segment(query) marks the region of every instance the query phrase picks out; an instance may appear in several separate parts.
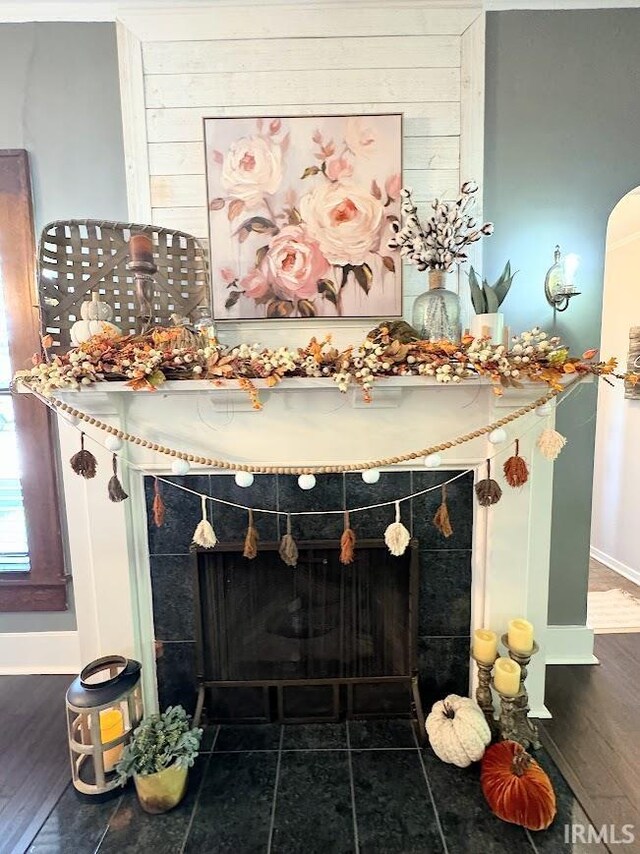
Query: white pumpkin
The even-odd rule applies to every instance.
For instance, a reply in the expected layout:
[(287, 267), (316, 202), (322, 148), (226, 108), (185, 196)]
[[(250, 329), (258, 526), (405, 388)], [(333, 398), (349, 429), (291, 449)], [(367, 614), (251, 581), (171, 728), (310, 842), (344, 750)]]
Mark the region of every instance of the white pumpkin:
[(74, 323), (70, 330), (70, 335), (72, 343), (77, 346), (82, 343), (88, 340), (95, 335), (103, 334), (107, 334), (114, 338), (120, 335), (120, 329), (115, 325), (106, 321), (92, 320), (79, 320)]
[(484, 714), (474, 699), (453, 694), (434, 704), (425, 724), (430, 743), (436, 755), (443, 761), (461, 767), (466, 767), (472, 763), (481, 759), (491, 739), (491, 733)]
[(107, 303), (99, 300), (99, 295), (94, 292), (91, 296), (91, 300), (84, 301), (81, 305), (80, 310), (82, 320), (101, 321), (110, 321), (113, 316), (113, 312), (111, 306)]

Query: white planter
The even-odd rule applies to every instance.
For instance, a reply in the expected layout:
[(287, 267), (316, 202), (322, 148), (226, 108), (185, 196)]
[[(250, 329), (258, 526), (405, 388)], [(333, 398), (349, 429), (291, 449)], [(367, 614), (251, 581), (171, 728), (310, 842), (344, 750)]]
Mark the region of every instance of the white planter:
[(470, 328), (471, 335), (475, 338), (489, 338), (493, 344), (504, 344), (504, 315), (500, 313), (486, 313), (484, 314), (477, 314), (472, 317)]

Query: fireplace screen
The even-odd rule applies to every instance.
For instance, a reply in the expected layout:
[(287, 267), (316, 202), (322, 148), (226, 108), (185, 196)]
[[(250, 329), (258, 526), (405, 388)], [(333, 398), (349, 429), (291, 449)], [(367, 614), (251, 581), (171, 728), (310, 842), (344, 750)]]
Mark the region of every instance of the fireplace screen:
[(241, 544), (226, 545), (195, 553), (198, 671), (199, 684), (210, 689), (206, 708), (215, 717), (233, 717), (233, 690), (222, 700), (223, 689), (251, 688), (260, 699), (263, 714), (253, 714), (252, 718), (304, 719), (337, 718), (343, 710), (353, 714), (357, 706), (369, 703), (369, 710), (387, 714), (394, 697), (409, 711), (408, 698), (415, 672), (417, 572), (417, 543), (413, 543), (402, 558), (393, 558), (381, 540), (359, 541), (354, 562), (346, 567), (339, 562), (340, 544), (333, 541), (299, 542), (299, 564), (294, 570), (284, 564), (278, 554), (278, 543), (262, 545), (256, 560), (243, 559)]

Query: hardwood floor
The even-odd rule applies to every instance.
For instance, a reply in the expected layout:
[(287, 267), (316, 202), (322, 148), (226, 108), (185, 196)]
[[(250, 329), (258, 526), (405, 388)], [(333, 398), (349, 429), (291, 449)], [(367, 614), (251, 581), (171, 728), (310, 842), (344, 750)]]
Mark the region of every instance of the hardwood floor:
[(623, 846), (624, 852), (640, 852), (640, 693), (640, 633), (597, 635), (595, 641), (595, 653), (601, 665), (554, 665), (547, 668), (546, 704), (554, 718), (543, 723), (543, 742), (563, 773), (596, 828), (614, 823), (620, 829), (624, 823), (635, 825), (636, 842)]
[(640, 587), (591, 557), (589, 567), (589, 584), (588, 588), (589, 592), (606, 591), (614, 588), (618, 588), (626, 591), (640, 599)]
[(0, 854), (11, 854), (25, 851), (69, 781), (70, 774), (66, 730), (64, 697), (73, 676), (0, 676)]

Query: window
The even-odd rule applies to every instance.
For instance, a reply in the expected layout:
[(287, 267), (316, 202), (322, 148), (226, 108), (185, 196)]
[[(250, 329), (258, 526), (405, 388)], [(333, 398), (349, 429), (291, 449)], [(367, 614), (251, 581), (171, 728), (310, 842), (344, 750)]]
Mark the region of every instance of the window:
[(20, 150), (0, 150), (0, 611), (39, 611), (62, 610), (66, 608), (64, 566), (55, 472), (55, 453), (49, 412), (40, 402), (27, 395), (12, 395), (9, 386), (14, 371), (29, 366), (32, 354), (40, 350), (38, 314), (35, 305), (35, 247), (28, 159), (27, 152)]
[(21, 571), (26, 573), (30, 570), (24, 506), (20, 476), (19, 458), (13, 402), (11, 398), (10, 385), (12, 371), (9, 357), (8, 336), (3, 288), (2, 271), (0, 266), (0, 573)]

